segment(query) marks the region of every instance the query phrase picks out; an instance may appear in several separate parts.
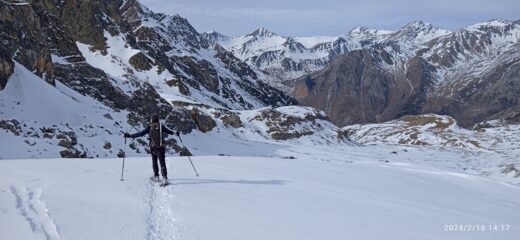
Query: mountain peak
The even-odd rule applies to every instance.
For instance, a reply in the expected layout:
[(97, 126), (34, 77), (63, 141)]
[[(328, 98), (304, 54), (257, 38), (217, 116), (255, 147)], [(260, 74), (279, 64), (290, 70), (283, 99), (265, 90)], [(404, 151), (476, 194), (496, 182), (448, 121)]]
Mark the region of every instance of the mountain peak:
[(410, 22), (400, 29), (411, 28), (420, 28), (433, 26), (432, 24), (428, 23), (418, 20)]
[(511, 24), (515, 23), (515, 22), (505, 19), (494, 19), (475, 24), (472, 25), (465, 28), (464, 27), (465, 30), (474, 31), (478, 31), (484, 28), (501, 28)]
[(364, 26), (358, 25), (346, 34), (348, 38), (378, 38), (388, 34), (392, 33), (392, 31), (385, 30), (381, 30), (369, 29), (368, 27)]
[(439, 32), (437, 31), (444, 32), (450, 32), (450, 31), (442, 29), (438, 27), (435, 27), (433, 24), (421, 21), (412, 21), (407, 24), (398, 30), (399, 33), (399, 31), (412, 32)]
[(229, 37), (221, 33), (214, 30), (213, 31), (207, 32), (202, 33), (202, 36), (209, 40), (211, 42), (217, 42), (229, 39)]
[(277, 35), (276, 34), (267, 29), (263, 27), (261, 27), (249, 34), (247, 34), (251, 36), (264, 37), (271, 37), (275, 35)]
[(435, 38), (442, 36), (447, 35), (451, 33), (451, 31), (447, 30), (437, 27), (433, 26), (432, 24), (421, 21), (412, 21), (404, 26), (394, 33), (388, 38), (385, 40), (390, 41), (406, 41), (404, 42), (411, 41), (417, 43), (415, 44), (423, 43), (427, 42)]
[(367, 32), (368, 30), (369, 29), (365, 26), (357, 25), (356, 27), (349, 31), (351, 32), (348, 33), (358, 33)]

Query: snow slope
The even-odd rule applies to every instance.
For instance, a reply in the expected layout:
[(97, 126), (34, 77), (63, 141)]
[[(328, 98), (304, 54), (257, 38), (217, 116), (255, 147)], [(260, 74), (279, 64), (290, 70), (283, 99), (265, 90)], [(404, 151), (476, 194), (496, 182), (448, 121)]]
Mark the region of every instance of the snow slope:
[[(450, 117), (431, 114), (426, 115), (404, 116), (399, 119), (379, 124), (359, 124), (347, 126), (342, 129), (350, 139), (358, 143), (376, 145), (401, 146), (398, 148), (406, 148), (413, 145), (420, 146), (416, 149), (440, 149), (439, 153), (433, 153), (432, 157), (439, 159), (434, 162), (444, 162), (453, 164), (450, 168), (466, 169), (465, 171), (503, 180), (520, 186), (519, 158), (520, 154), (519, 138), (520, 126), (513, 124), (505, 124), (498, 120), (490, 121), (483, 123), (478, 127), (472, 130), (459, 127), (454, 119)], [(458, 152), (462, 155), (453, 158), (439, 155), (443, 150), (453, 153)], [(418, 158), (416, 163), (421, 164), (424, 159)]]
[[(0, 129), (0, 159), (55, 158), (61, 156), (60, 152), (67, 150), (67, 145), (73, 145), (72, 148), (87, 153), (87, 157), (114, 157), (125, 148), (122, 136), (124, 132), (136, 132), (141, 129), (129, 126), (126, 119), (128, 112), (124, 111), (117, 112), (102, 104), (90, 97), (82, 95), (70, 89), (57, 80), (55, 87), (47, 83), (21, 65), (16, 63), (15, 72), (4, 90), (0, 94), (0, 124), (14, 120), (19, 123), (19, 129), (13, 132), (2, 125)], [(218, 154), (231, 149), (227, 154), (248, 153), (253, 154), (265, 149), (265, 157), (271, 152), (271, 147), (256, 149), (259, 142), (267, 146), (271, 143), (275, 142), (268, 131), (271, 127), (281, 133), (314, 132), (309, 136), (303, 136), (299, 139), (295, 138), (287, 144), (341, 143), (337, 139), (337, 127), (325, 120), (307, 121), (305, 117), (315, 117), (318, 111), (308, 107), (292, 106), (273, 108), (283, 114), (281, 121), (290, 116), (299, 121), (281, 127), (273, 128), (282, 124), (276, 119), (258, 119), (267, 108), (245, 111), (234, 111), (241, 118), (245, 126), (237, 129), (225, 126), (220, 119), (214, 116), (218, 126), (209, 133), (203, 134), (195, 129), (186, 139), (196, 138), (196, 144), (191, 146), (202, 146), (204, 154)], [(130, 150), (127, 145), (127, 154), (134, 156), (146, 156), (146, 143), (133, 145), (135, 150)], [(73, 133), (74, 139), (63, 144), (63, 134)], [(200, 108), (210, 116), (217, 109), (209, 108)], [(215, 143), (215, 139), (220, 139), (219, 144)], [(51, 134), (45, 129), (50, 129)], [(176, 99), (180, 101), (185, 99)]]
[[(99, 104), (93, 100), (74, 92), (59, 82), (56, 87), (53, 87), (32, 73), (19, 63), (15, 62), (15, 71), (13, 75), (0, 96), (0, 100), (2, 115), (17, 119), (21, 121), (30, 121), (37, 117), (39, 122), (43, 124), (53, 124), (57, 122), (81, 123), (87, 114), (96, 108), (102, 109), (103, 105)], [(65, 109), (70, 109), (70, 111), (62, 111)]]
[[(149, 183), (150, 163), (148, 158), (130, 158), (126, 160), (125, 182), (119, 181), (121, 159), (64, 160), (60, 159), (34, 160), (0, 160), (0, 239), (217, 239), (458, 239), (512, 239), (519, 234), (520, 188), (500, 182), (458, 172), (406, 163), (387, 163), (352, 154), (343, 156), (346, 161), (318, 161), (304, 157), (295, 159), (255, 157), (202, 156), (192, 158), (201, 175), (200, 179), (196, 179), (186, 158), (172, 157), (167, 159), (172, 184), (163, 189)], [(485, 230), (445, 231), (454, 225), (485, 225)], [(487, 229), (490, 225), (497, 225), (497, 230)]]
[[(8, 120), (15, 119), (22, 123), (18, 136), (4, 129), (0, 130), (0, 159), (25, 158), (50, 158), (60, 156), (60, 151), (65, 149), (57, 145), (60, 140), (57, 136), (59, 132), (65, 132), (76, 131), (75, 135), (81, 144), (76, 147), (86, 150), (90, 149), (95, 154), (99, 156), (114, 156), (118, 149), (105, 149), (101, 146), (106, 142), (121, 142), (120, 134), (129, 128), (125, 121), (118, 121), (126, 118), (127, 111), (116, 112), (90, 97), (79, 94), (58, 81), (55, 87), (47, 83), (20, 64), (16, 62), (14, 72), (4, 90), (0, 92), (0, 120)], [(56, 137), (44, 137), (44, 128), (54, 129)], [(103, 116), (108, 113), (114, 119), (109, 119)]]

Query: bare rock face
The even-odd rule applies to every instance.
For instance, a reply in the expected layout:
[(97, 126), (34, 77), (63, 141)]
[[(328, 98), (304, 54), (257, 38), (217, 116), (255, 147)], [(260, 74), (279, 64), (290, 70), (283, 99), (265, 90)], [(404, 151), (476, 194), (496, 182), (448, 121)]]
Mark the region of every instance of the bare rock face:
[[(173, 112), (168, 119), (165, 120), (167, 125), (176, 130), (184, 134), (190, 133), (192, 130), (197, 128), (197, 124), (191, 116), (191, 111), (184, 108), (173, 108)], [(168, 113), (169, 114), (172, 112)], [(166, 116), (168, 115), (163, 115)]]
[[(498, 119), (500, 124), (511, 125), (513, 125), (520, 124), (520, 105), (518, 105), (505, 110), (500, 112), (490, 117), (489, 118), (489, 119), (494, 120)], [(479, 128), (477, 127), (484, 128), (486, 128), (481, 126), (483, 125), (485, 126), (489, 125), (493, 126), (497, 124), (495, 123), (492, 124), (488, 121), (482, 121), (484, 122), (480, 122), (473, 127), (475, 128)]]
[(197, 127), (201, 132), (205, 133), (211, 131), (216, 125), (215, 121), (209, 116), (200, 111), (198, 108), (193, 108), (191, 111), (191, 116), (193, 120), (194, 120)]
[[(198, 83), (202, 84), (205, 88), (215, 93), (219, 92), (218, 91), (219, 83), (219, 77), (216, 70), (214, 68), (208, 61), (203, 60), (199, 60), (189, 57), (179, 57), (178, 60), (180, 62), (184, 62), (182, 67), (184, 71), (190, 75), (194, 76), (194, 79), (197, 79)], [(198, 84), (194, 83), (195, 86), (198, 86)]]
[(393, 64), (384, 50), (374, 50), (366, 49), (347, 53), (322, 71), (300, 78), (297, 82), (293, 95), (301, 104), (312, 106), (325, 111), (333, 122), (340, 126), (356, 123), (375, 122), (387, 121), (406, 114), (415, 114), (420, 112), (420, 106), (425, 100), (427, 88), (432, 84), (432, 72), (434, 68), (420, 57), (412, 58), (406, 63), (406, 71), (400, 74), (395, 74), (380, 66), (387, 64)]
[(507, 124), (520, 124), (520, 112), (516, 112), (511, 114), (510, 114), (505, 117), (504, 120)]
[(399, 107), (393, 111), (395, 111), (395, 117), (400, 117), (406, 115), (416, 115), (422, 113), (422, 107), (427, 100), (428, 92), (433, 87), (435, 79), (434, 73), (437, 69), (421, 57), (414, 56), (405, 63), (406, 69), (403, 76), (398, 77), (399, 84), (400, 88), (391, 100), (391, 104), (402, 102), (401, 104), (397, 104)]
[(0, 36), (0, 42), (3, 42), (0, 46), (0, 90), (4, 88), (7, 82), (8, 77), (13, 73), (14, 65), (12, 59), (20, 63), (41, 77), (50, 84), (54, 84), (54, 71), (51, 59), (49, 46), (47, 42), (47, 36), (43, 30), (46, 26), (47, 22), (43, 20), (48, 20), (52, 17), (45, 13), (38, 13), (31, 4), (17, 5), (2, 1), (0, 4), (0, 32), (3, 32)]
[(172, 80), (167, 81), (167, 84), (171, 87), (178, 87), (180, 93), (184, 95), (189, 96), (190, 95), (190, 91), (188, 87), (180, 80), (176, 79), (172, 79)]
[[(496, 116), (501, 116), (513, 109), (517, 109), (520, 102), (520, 61), (518, 59), (499, 66), (482, 76), (473, 76), (463, 82), (450, 82), (440, 87), (428, 97), (427, 101), (422, 111), (425, 112), (431, 112), (453, 116), (458, 121), (461, 126), (469, 127), (476, 123), (486, 120), (490, 120)], [(446, 94), (454, 90), (457, 94)]]
[(83, 43), (91, 45), (96, 50), (101, 50), (102, 52), (106, 52), (106, 45), (104, 35), (104, 31), (108, 31), (113, 34), (117, 33), (117, 29), (128, 29), (128, 25), (126, 25), (120, 13), (120, 8), (122, 1), (80, 1), (76, 0), (59, 2), (56, 8), (53, 0), (47, 0), (48, 4), (43, 4), (48, 11), (56, 13), (71, 32), (73, 38)]
[(231, 52), (227, 51), (219, 45), (215, 45), (215, 49), (217, 52), (216, 58), (217, 56), (222, 62), (226, 63), (226, 65), (227, 69), (239, 76), (243, 78), (249, 77), (256, 80), (257, 78), (257, 74), (245, 63), (241, 61), (232, 54)]
[(238, 115), (231, 113), (226, 115), (225, 115), (220, 118), (224, 124), (224, 125), (233, 127), (234, 128), (239, 128), (243, 126), (243, 124)]
[(143, 71), (147, 71), (151, 69), (153, 64), (150, 59), (149, 59), (141, 52), (140, 52), (136, 54), (129, 59), (129, 63), (133, 66), (138, 70)]
[[(0, 90), (4, 89), (6, 84), (9, 77), (14, 71), (14, 64), (10, 59), (6, 59), (2, 56), (0, 56)], [(3, 49), (2, 51), (0, 54), (0, 55), (3, 54)]]

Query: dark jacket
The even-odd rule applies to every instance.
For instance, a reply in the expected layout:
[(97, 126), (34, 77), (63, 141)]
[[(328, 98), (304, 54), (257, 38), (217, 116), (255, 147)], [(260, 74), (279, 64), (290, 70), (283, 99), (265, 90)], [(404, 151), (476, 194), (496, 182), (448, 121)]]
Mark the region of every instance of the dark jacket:
[[(169, 134), (175, 134), (175, 132), (174, 132), (162, 124), (161, 123), (161, 128), (162, 132), (161, 137), (162, 135), (162, 142), (164, 142), (165, 136)], [(134, 134), (130, 134), (131, 139), (132, 138), (135, 138), (143, 136), (149, 133), (150, 131), (150, 125), (149, 125), (142, 131)], [(149, 140), (150, 141), (151, 141), (150, 137)]]

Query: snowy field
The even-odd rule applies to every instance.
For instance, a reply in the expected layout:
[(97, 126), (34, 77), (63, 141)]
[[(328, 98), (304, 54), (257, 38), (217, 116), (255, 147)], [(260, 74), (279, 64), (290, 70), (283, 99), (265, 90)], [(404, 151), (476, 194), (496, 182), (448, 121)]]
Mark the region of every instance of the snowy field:
[[(68, 159), (0, 160), (0, 239), (193, 239), (414, 239), (469, 239), (515, 239), (520, 233), (520, 188), (495, 179), (468, 174), (458, 170), (447, 163), (430, 164), (426, 161), (434, 151), (408, 149), (406, 153), (425, 163), (420, 165), (406, 160), (405, 156), (390, 153), (390, 147), (345, 147), (341, 149), (319, 149), (304, 147), (290, 147), (270, 146), (274, 157), (228, 156), (200, 156), (191, 157), (201, 176), (196, 179), (188, 159), (179, 157), (167, 157), (171, 185), (162, 188), (150, 183), (148, 179), (151, 174), (151, 159), (141, 157), (133, 157), (126, 160), (125, 181), (120, 181), (121, 159)], [(449, 160), (461, 157), (453, 153), (438, 153), (436, 157)]]

